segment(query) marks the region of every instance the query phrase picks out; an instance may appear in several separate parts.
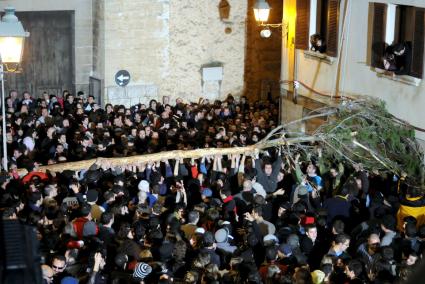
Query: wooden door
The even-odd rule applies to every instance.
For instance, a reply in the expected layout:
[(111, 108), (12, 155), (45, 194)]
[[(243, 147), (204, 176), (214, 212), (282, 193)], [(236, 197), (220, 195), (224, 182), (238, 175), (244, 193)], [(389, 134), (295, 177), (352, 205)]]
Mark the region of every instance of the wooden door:
[(5, 87), (7, 92), (13, 89), (17, 90), (20, 95), (25, 91), (29, 91), (34, 98), (38, 98), (44, 92), (57, 95), (64, 90), (74, 91), (74, 13), (71, 11), (39, 11), (35, 12), (20, 12), (16, 13), (23, 25), (25, 30), (30, 32), (30, 37), (26, 39), (20, 73), (10, 73), (5, 75)]

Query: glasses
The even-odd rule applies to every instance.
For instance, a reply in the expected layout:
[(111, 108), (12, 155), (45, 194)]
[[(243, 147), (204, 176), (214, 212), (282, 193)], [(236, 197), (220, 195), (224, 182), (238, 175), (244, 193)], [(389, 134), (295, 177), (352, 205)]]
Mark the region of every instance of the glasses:
[(65, 268), (65, 266), (60, 267), (53, 265), (52, 264), (52, 268), (55, 269), (61, 270)]

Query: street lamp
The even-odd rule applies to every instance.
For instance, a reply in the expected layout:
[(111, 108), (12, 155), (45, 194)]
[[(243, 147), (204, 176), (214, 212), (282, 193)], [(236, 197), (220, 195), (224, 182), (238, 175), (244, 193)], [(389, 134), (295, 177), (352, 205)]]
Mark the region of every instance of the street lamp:
[[(267, 22), (269, 17), (271, 8), (270, 7), (266, 0), (257, 0), (253, 7), (255, 19), (257, 22), (259, 26), (264, 27), (266, 28), (261, 31), (262, 32), (266, 30), (269, 30), (269, 28), (282, 28), (283, 24), (281, 23), (272, 24), (266, 23), (264, 22)], [(287, 25), (285, 25), (285, 28), (287, 28)]]
[(267, 22), (269, 15), (270, 11), (270, 7), (268, 3), (264, 0), (257, 0), (255, 4), (253, 9), (254, 11), (254, 15), (257, 22), (262, 22), (260, 23)]
[[(4, 84), (4, 66), (7, 72), (16, 72), (21, 61), (22, 57), (24, 42), (25, 38), (29, 36), (29, 33), (25, 31), (21, 23), (15, 15), (15, 9), (11, 7), (5, 7), (5, 13), (1, 19), (0, 24), (0, 57), (1, 61), (0, 68), (0, 77), (2, 88), (2, 100), (1, 104), (2, 110), (2, 128), (3, 150), (3, 168), (6, 172), (8, 170), (7, 151), (6, 122), (6, 116), (5, 112), (6, 106)], [(11, 68), (12, 65), (15, 69)]]

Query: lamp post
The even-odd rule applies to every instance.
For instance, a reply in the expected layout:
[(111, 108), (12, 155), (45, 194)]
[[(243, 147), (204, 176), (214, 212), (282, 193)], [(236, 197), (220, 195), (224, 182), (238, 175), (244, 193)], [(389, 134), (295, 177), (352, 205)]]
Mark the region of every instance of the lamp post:
[[(4, 84), (4, 66), (7, 72), (13, 72), (17, 70), (22, 57), (24, 42), (25, 38), (29, 36), (29, 33), (25, 31), (21, 23), (15, 15), (15, 9), (11, 7), (6, 7), (4, 16), (1, 18), (0, 25), (0, 56), (1, 60), (0, 67), (0, 76), (2, 91), (1, 103), (2, 113), (2, 128), (3, 150), (3, 170), (8, 171), (7, 150), (6, 120), (6, 108)], [(9, 67), (14, 65), (14, 69)]]
[(257, 0), (253, 8), (256, 21), (262, 23), (267, 22), (270, 12), (270, 7), (268, 3), (264, 0)]

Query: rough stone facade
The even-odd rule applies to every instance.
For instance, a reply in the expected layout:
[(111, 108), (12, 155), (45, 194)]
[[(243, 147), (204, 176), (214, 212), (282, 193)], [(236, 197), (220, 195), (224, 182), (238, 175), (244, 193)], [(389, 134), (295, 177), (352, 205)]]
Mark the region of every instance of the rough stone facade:
[[(243, 92), (244, 53), (245, 47), (245, 23), (247, 11), (247, 1), (234, 0), (229, 2), (231, 6), (230, 17), (225, 22), (220, 20), (218, 5), (219, 1), (202, 0), (192, 1), (168, 0), (141, 0), (135, 1), (109, 0), (104, 2), (104, 26), (105, 30), (104, 53), (104, 70), (105, 102), (121, 103), (127, 105), (137, 102), (147, 102), (151, 99), (159, 99), (166, 94), (173, 100), (179, 96), (189, 101), (203, 96), (203, 87), (201, 66), (213, 63), (221, 63), (223, 67), (223, 80), (212, 85), (217, 87), (217, 98), (222, 98), (231, 93), (237, 96)], [(115, 73), (121, 69), (127, 69), (131, 75), (131, 81), (127, 87), (117, 87), (114, 80)], [(225, 28), (231, 28), (231, 33), (225, 33)]]
[[(237, 0), (227, 0), (231, 7), (229, 19), (221, 20), (218, 6), (221, 1), (201, 0), (192, 1), (182, 0), (40, 0), (35, 1), (21, 0), (0, 0), (1, 8), (10, 5), (15, 7), (17, 11), (74, 11), (75, 91), (83, 90), (88, 93), (90, 76), (102, 80), (104, 102), (121, 103), (127, 105), (137, 102), (147, 102), (151, 99), (159, 99), (166, 94), (173, 100), (179, 96), (188, 101), (195, 100), (205, 95), (212, 99), (225, 97), (230, 93), (238, 97), (244, 90), (244, 73), (246, 42), (246, 33), (247, 1)], [(203, 82), (201, 66), (216, 64), (223, 66), (223, 80)], [(115, 84), (114, 76), (117, 71), (123, 69), (128, 70), (132, 76), (128, 86), (123, 89)]]

